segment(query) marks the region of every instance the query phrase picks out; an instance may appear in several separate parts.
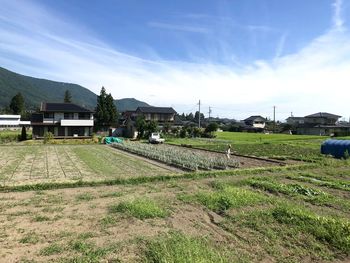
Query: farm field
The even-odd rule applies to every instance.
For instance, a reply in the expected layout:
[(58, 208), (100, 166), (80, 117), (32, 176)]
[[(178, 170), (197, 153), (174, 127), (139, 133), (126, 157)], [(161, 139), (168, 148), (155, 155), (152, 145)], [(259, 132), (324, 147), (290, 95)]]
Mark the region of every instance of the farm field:
[(271, 134), (248, 133), (232, 132), (216, 132), (216, 139), (194, 138), (193, 139), (169, 138), (166, 142), (170, 144), (185, 145), (211, 150), (220, 151), (225, 151), (228, 144), (231, 144), (234, 152), (238, 154), (271, 158), (287, 160), (287, 159), (309, 161), (318, 160), (322, 159), (320, 152), (320, 146), (323, 141), (330, 137), (297, 135)]
[(0, 146), (0, 182), (1, 186), (8, 186), (32, 184), (47, 183), (73, 182), (78, 181), (93, 181), (134, 177), (143, 176), (153, 176), (166, 174), (170, 172), (168, 169), (123, 154), (103, 145), (35, 145), (31, 146)]
[[(105, 145), (40, 145), (0, 146), (0, 175), (2, 185), (0, 193), (0, 262), (180, 262), (350, 262), (350, 160), (337, 160), (319, 155), (316, 159), (313, 153), (304, 152), (305, 157), (313, 162), (292, 162), (285, 166), (265, 166), (262, 161), (259, 167), (208, 171), (183, 172)], [(307, 147), (317, 149), (320, 139), (309, 138), (303, 142), (296, 140), (292, 143), (301, 151)], [(221, 139), (208, 140), (199, 139), (191, 141), (213, 146), (224, 145), (229, 141)], [(174, 148), (192, 153), (198, 150), (165, 145), (157, 145), (158, 149), (169, 151)], [(134, 149), (150, 150), (142, 144), (133, 144)], [(293, 151), (285, 151), (286, 159), (294, 159)], [(260, 145), (257, 143), (247, 143), (242, 139), (242, 145)], [(264, 143), (278, 146), (281, 142)], [(177, 144), (184, 142), (178, 139)], [(290, 143), (284, 139), (282, 143)]]

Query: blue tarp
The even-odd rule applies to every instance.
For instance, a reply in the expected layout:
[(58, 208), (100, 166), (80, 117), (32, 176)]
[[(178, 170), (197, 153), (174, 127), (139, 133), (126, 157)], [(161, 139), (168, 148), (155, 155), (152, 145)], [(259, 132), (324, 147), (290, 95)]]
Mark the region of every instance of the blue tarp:
[(326, 154), (334, 156), (336, 158), (345, 158), (346, 152), (349, 154), (350, 154), (350, 140), (337, 140), (329, 139), (331, 140), (326, 140), (321, 146), (321, 152), (322, 154)]
[(122, 141), (122, 139), (115, 137), (105, 137), (104, 139), (104, 143), (106, 144), (117, 143), (121, 143)]

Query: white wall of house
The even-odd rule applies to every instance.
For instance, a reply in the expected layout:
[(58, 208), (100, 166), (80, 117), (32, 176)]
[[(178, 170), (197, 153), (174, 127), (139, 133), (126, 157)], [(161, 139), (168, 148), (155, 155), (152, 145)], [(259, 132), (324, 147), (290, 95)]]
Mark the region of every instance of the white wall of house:
[(265, 122), (254, 122), (253, 125), (254, 128), (265, 128), (266, 124)]
[(93, 120), (84, 120), (72, 119), (74, 120), (68, 119), (66, 120), (62, 119), (61, 122), (61, 126), (90, 126), (92, 127), (94, 123)]

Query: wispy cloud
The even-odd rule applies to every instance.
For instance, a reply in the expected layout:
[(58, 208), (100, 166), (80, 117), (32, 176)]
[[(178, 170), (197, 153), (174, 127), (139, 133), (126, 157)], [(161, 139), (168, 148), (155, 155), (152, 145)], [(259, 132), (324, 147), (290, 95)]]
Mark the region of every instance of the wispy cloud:
[(284, 49), (285, 43), (288, 35), (287, 33), (283, 33), (280, 38), (277, 44), (275, 55), (275, 59), (279, 58), (282, 54)]
[(333, 25), (335, 29), (339, 30), (343, 29), (344, 21), (342, 17), (342, 10), (343, 0), (334, 0), (333, 5), (334, 12), (333, 15)]
[(195, 33), (209, 33), (210, 31), (208, 28), (196, 26), (184, 25), (174, 24), (158, 22), (149, 22), (148, 25), (150, 27), (162, 29), (171, 30), (181, 31)]
[[(199, 62), (167, 61), (160, 58), (151, 60), (119, 52), (94, 36), (93, 32), (85, 34), (89, 30), (73, 23), (60, 15), (28, 1), (14, 2), (10, 1), (0, 6), (0, 64), (10, 69), (16, 69), (19, 73), (80, 84), (98, 93), (103, 84), (116, 98), (133, 97), (144, 100), (154, 105), (172, 105), (180, 112), (193, 107), (200, 97), (204, 104), (212, 106), (214, 110), (213, 115), (243, 118), (250, 114), (259, 114), (270, 117), (271, 105), (277, 105), (278, 118), (285, 118), (291, 110), (296, 115), (302, 115), (319, 111), (327, 111), (342, 115), (349, 115), (348, 103), (350, 76), (350, 37), (346, 30), (337, 30), (344, 27), (344, 22), (341, 18), (341, 2), (335, 0), (333, 21), (337, 21), (329, 31), (315, 39), (296, 53), (282, 56), (287, 34), (282, 35), (276, 49), (276, 57), (271, 61), (257, 61), (251, 65), (239, 66), (216, 64), (211, 61)], [(179, 26), (152, 22), (153, 26), (170, 30), (180, 30), (196, 33), (207, 33), (205, 28)]]

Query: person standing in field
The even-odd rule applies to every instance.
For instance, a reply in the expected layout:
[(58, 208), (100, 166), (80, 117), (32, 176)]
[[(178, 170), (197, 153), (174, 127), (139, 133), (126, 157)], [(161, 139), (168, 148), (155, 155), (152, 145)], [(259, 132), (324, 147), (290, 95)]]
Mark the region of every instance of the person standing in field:
[(226, 151), (226, 155), (228, 159), (230, 159), (231, 153), (231, 144), (229, 144)]

